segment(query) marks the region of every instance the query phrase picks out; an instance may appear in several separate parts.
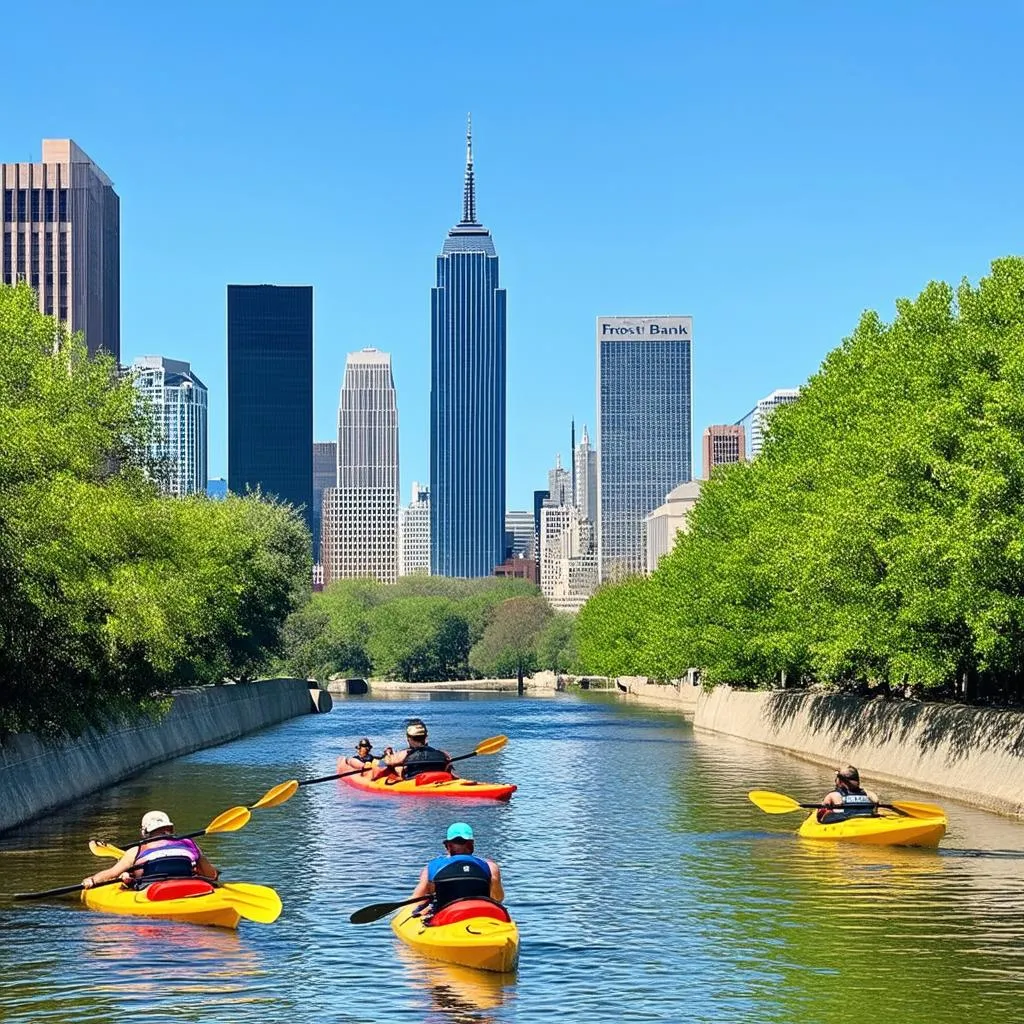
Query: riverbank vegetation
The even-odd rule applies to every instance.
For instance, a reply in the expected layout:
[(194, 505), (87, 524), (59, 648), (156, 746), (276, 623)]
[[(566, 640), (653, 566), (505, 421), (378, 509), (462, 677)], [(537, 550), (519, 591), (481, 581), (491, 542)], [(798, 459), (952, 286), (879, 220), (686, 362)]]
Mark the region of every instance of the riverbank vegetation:
[(152, 425), (139, 406), (134, 388), (109, 357), (87, 358), (83, 341), (37, 310), (34, 292), (24, 285), (0, 288), (0, 729), (0, 735), (16, 731), (59, 734), (159, 705), (159, 696), (174, 687), (254, 677), (280, 649), (283, 622), (310, 586), (309, 534), (291, 509), (250, 496), (213, 502), (203, 496), (182, 500), (161, 497), (152, 481), (161, 468), (147, 461)]
[(564, 616), (554, 615), (535, 585), (525, 581), (490, 578), (468, 580), (428, 576), (407, 576), (388, 586), (371, 580), (343, 580), (332, 584), (291, 615), (285, 627), (286, 649), (279, 670), (323, 681), (332, 675), (369, 676), (415, 682), (514, 676), (520, 668), (527, 675), (543, 668), (556, 668), (574, 656), (565, 635)]
[(901, 300), (891, 324), (870, 311), (803, 388), (798, 401), (774, 413), (763, 452), (754, 462), (717, 469), (689, 517), (689, 529), (650, 578), (628, 580), (599, 590), (577, 617), (576, 634), (582, 668), (600, 674), (644, 674), (668, 680), (699, 666), (706, 682), (766, 686), (820, 684), (1002, 703), (1024, 701), (1024, 259), (998, 260), (978, 286), (932, 283), (915, 301)]

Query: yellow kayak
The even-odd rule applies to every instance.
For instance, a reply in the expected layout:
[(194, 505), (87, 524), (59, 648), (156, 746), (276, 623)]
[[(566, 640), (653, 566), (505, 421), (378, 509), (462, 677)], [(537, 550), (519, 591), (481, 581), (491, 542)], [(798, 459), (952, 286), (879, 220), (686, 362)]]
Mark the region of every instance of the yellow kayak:
[(887, 845), (935, 847), (945, 834), (949, 820), (944, 814), (927, 816), (906, 816), (883, 811), (877, 816), (855, 816), (845, 820), (828, 824), (820, 824), (814, 812), (803, 823), (798, 832), (801, 838), (819, 840), (835, 840), (870, 845)]
[(488, 900), (460, 900), (443, 908), (432, 919), (438, 923), (425, 924), (422, 917), (413, 916), (414, 906), (402, 908), (391, 921), (392, 929), (401, 940), (421, 954), (432, 959), (488, 971), (513, 972), (518, 965), (519, 943), (518, 929), (503, 907)]
[(241, 916), (234, 902), (208, 884), (197, 879), (182, 879), (154, 883), (142, 890), (127, 889), (119, 885), (101, 886), (82, 891), (81, 900), (92, 910), (108, 913), (154, 918), (236, 929)]

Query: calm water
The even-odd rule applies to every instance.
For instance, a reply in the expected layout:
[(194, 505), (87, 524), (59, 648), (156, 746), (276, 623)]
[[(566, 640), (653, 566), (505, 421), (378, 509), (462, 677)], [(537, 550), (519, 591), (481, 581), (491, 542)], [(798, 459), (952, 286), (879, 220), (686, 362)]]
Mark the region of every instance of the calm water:
[[(245, 922), (237, 932), (92, 914), (71, 898), (42, 904), (14, 904), (0, 896), (0, 1018), (6, 1021), (145, 1022), (437, 1022), (662, 1021), (980, 1024), (1024, 1020), (1024, 826), (949, 803), (951, 830), (940, 851), (838, 848), (796, 840), (799, 816), (765, 816), (744, 798), (750, 788), (776, 789), (804, 800), (827, 789), (829, 772), (750, 745), (696, 734), (678, 718), (599, 699), (445, 698), (430, 701), (340, 701), (329, 716), (310, 716), (159, 768), (0, 839), (0, 891), (7, 893), (76, 882), (100, 863), (87, 852), (88, 837), (130, 838), (143, 811), (165, 807), (181, 829), (201, 827), (226, 807), (254, 800), (279, 780), (327, 773), (361, 733), (394, 744), (407, 716), (424, 716), (435, 740), (454, 755), (499, 732), (512, 737), (504, 752), (463, 763), (466, 776), (519, 783), (510, 805), (367, 798), (337, 781), (307, 788), (281, 808), (257, 812), (243, 832), (207, 838), (203, 846), (228, 879), (274, 885), (285, 903), (284, 914), (272, 927)], [(522, 938), (520, 971), (510, 979), (420, 961), (395, 941), (386, 921), (355, 927), (346, 918), (362, 904), (404, 897), (452, 820), (470, 820), (478, 834), (477, 850), (500, 861)]]

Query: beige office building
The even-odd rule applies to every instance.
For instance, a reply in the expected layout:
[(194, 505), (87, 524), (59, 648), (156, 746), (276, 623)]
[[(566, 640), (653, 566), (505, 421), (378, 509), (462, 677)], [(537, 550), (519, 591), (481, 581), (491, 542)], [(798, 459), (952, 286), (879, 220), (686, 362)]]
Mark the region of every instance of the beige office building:
[(646, 572), (651, 575), (656, 569), (659, 561), (673, 549), (678, 533), (687, 531), (687, 516), (699, 498), (702, 481), (696, 480), (683, 483), (669, 492), (664, 503), (644, 519), (645, 528), (646, 552), (645, 564)]
[(3, 197), (3, 243), (0, 252), (0, 283), (9, 284), (25, 281), (36, 291), (41, 312), (63, 319), (72, 331), (83, 331), (90, 353), (105, 351), (120, 359), (119, 198), (106, 174), (70, 139), (48, 139), (42, 141), (42, 163), (0, 163), (0, 191)]

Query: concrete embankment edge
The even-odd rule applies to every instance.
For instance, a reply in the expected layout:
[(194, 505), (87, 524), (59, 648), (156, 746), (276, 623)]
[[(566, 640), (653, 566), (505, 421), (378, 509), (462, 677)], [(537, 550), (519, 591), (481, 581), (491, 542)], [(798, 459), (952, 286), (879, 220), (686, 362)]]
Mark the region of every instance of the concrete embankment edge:
[(958, 705), (862, 698), (848, 695), (791, 691), (738, 691), (722, 685), (707, 693), (688, 686), (629, 683), (622, 687), (638, 701), (676, 709), (692, 718), (694, 728), (774, 747), (801, 758), (834, 768), (841, 763), (855, 764), (871, 781), (902, 785), (1024, 820), (1024, 713)]
[(106, 733), (90, 730), (75, 739), (50, 743), (32, 735), (14, 735), (0, 749), (0, 833), (88, 794), (114, 784), (149, 767), (199, 749), (213, 746), (315, 710), (310, 688), (304, 679), (275, 679), (240, 685), (214, 686), (176, 692), (170, 710), (158, 721), (145, 720), (111, 727)]

